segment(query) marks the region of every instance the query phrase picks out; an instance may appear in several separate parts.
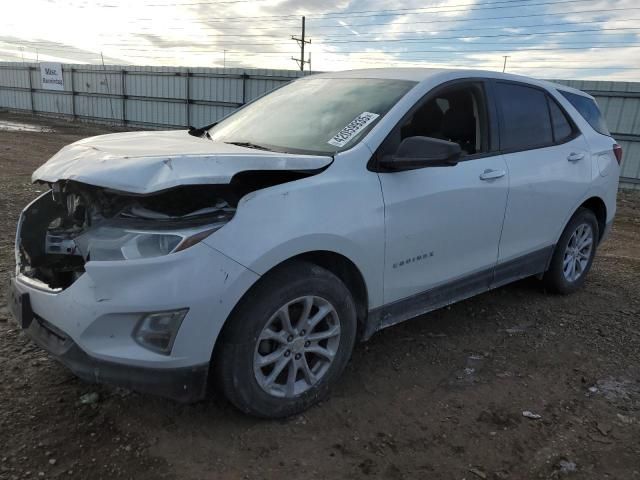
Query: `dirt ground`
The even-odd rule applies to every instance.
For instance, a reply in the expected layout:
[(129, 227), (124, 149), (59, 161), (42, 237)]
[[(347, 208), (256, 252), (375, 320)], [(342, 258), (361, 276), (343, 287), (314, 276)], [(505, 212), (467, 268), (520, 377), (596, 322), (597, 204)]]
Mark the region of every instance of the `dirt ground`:
[[(63, 145), (83, 137), (108, 132), (108, 128), (0, 113), (0, 402), (0, 478), (157, 479), (322, 479), (326, 478), (451, 479), (607, 478), (640, 480), (640, 194), (621, 193), (613, 236), (600, 249), (585, 289), (569, 297), (546, 294), (535, 279), (522, 281), (380, 332), (367, 343), (358, 345), (346, 373), (329, 400), (300, 416), (284, 421), (262, 421), (240, 415), (220, 396), (189, 407), (161, 399), (79, 381), (22, 335), (8, 317), (5, 302), (6, 281), (13, 268), (13, 236), (19, 212), (43, 187), (30, 184), (30, 173)], [(2, 122), (8, 120), (52, 127), (54, 132), (2, 131)], [(541, 415), (540, 420), (523, 417), (523, 410)]]

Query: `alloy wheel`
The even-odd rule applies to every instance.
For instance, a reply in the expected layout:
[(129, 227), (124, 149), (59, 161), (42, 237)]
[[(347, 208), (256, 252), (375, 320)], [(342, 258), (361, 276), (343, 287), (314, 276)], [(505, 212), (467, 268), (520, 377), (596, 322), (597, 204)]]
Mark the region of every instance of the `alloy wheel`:
[(594, 241), (594, 236), (592, 227), (586, 223), (581, 223), (576, 229), (570, 238), (564, 253), (563, 262), (563, 273), (566, 280), (570, 282), (574, 282), (582, 276), (588, 265), (592, 253)]
[(257, 382), (264, 391), (272, 396), (290, 398), (302, 394), (318, 383), (329, 369), (338, 351), (341, 331), (339, 318), (335, 309), (329, 301), (317, 296), (304, 296), (291, 301), (281, 307), (272, 315), (257, 339), (254, 357), (254, 372)]

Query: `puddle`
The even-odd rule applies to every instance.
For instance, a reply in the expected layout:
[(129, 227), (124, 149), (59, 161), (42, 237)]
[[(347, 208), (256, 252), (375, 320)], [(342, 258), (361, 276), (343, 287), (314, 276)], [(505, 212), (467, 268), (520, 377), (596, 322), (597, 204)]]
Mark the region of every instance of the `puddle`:
[(0, 131), (18, 131), (27, 132), (50, 133), (55, 131), (51, 128), (44, 126), (30, 124), (10, 121), (0, 120)]

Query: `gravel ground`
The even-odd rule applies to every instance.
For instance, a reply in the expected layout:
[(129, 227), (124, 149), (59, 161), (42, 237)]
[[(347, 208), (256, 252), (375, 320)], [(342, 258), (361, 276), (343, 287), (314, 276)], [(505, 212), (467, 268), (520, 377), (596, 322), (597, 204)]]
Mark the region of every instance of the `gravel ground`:
[[(283, 421), (262, 421), (240, 415), (220, 395), (190, 407), (113, 388), (82, 383), (25, 338), (9, 319), (5, 304), (6, 279), (13, 268), (13, 236), (19, 210), (43, 188), (30, 183), (30, 173), (63, 145), (83, 137), (114, 131), (108, 128), (0, 113), (0, 351), (0, 478), (267, 479), (294, 478), (489, 479), (557, 478), (640, 479), (640, 194), (621, 193), (613, 235), (601, 248), (584, 290), (570, 296), (548, 295), (534, 278), (522, 281), (380, 332), (367, 343), (358, 345), (344, 377), (329, 400), (298, 417)], [(50, 131), (5, 131), (2, 126), (7, 120), (54, 129)], [(527, 418), (522, 412), (529, 411), (541, 418)]]

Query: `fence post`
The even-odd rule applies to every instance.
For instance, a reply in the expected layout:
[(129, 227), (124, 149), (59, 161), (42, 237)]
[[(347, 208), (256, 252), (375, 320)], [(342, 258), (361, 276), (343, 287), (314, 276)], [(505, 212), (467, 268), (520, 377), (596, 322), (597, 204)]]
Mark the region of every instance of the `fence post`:
[(28, 83), (29, 87), (30, 97), (31, 110), (32, 114), (35, 113), (34, 102), (34, 90), (32, 85), (31, 66), (26, 67), (26, 68), (28, 76)]
[(191, 123), (190, 110), (190, 105), (191, 101), (190, 96), (190, 81), (191, 73), (189, 68), (187, 68), (186, 75), (186, 93), (185, 97), (186, 103), (186, 121), (185, 126), (189, 127)]
[(126, 90), (126, 73), (127, 73), (125, 69), (121, 69), (121, 83), (122, 105), (122, 121), (123, 125), (126, 125), (127, 121), (126, 116), (126, 103), (127, 99)]
[(73, 67), (70, 69), (71, 75), (70, 88), (71, 88), (72, 110), (72, 117), (75, 121), (76, 119), (75, 97), (76, 93), (74, 87), (74, 73), (75, 69)]
[(245, 72), (243, 72), (242, 77), (242, 104), (243, 106), (246, 102), (246, 83), (249, 77), (249, 75)]

